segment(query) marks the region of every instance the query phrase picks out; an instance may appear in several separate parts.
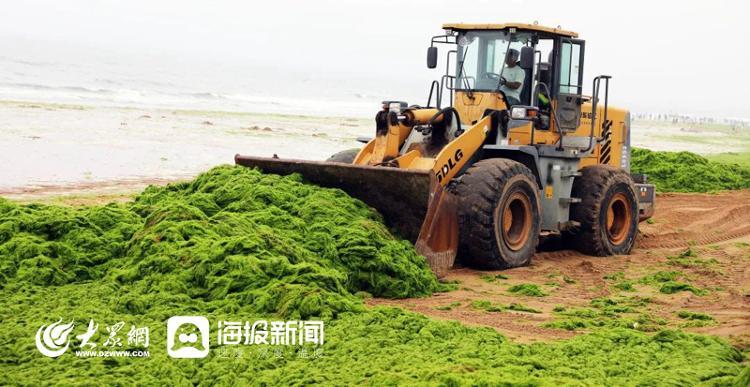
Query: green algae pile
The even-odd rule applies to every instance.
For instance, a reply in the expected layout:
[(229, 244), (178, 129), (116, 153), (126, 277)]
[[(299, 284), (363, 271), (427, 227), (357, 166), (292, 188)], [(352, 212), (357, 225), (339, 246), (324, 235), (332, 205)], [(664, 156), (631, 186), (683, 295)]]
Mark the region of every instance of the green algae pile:
[(646, 149), (633, 148), (631, 156), (631, 172), (648, 175), (649, 182), (655, 185), (658, 191), (665, 192), (711, 192), (715, 191), (750, 188), (750, 168), (737, 164), (730, 164), (711, 161), (699, 155), (689, 152), (673, 152), (653, 151)]
[(34, 205), (22, 206), (0, 201), (0, 277), (7, 291), (28, 285), (61, 285), (91, 281), (104, 281), (135, 294), (123, 300), (124, 306), (134, 312), (141, 312), (176, 295), (192, 300), (220, 301), (223, 307), (244, 308), (260, 313), (272, 313), (291, 318), (328, 317), (357, 307), (349, 295), (361, 290), (380, 297), (412, 297), (430, 294), (440, 286), (425, 263), (408, 242), (395, 239), (383, 225), (378, 216), (360, 201), (351, 198), (341, 191), (303, 184), (299, 178), (265, 175), (250, 169), (226, 166), (213, 169), (191, 182), (146, 189), (133, 203), (81, 208)]
[[(365, 308), (361, 295), (396, 298), (425, 296), (444, 289), (409, 243), (392, 237), (375, 212), (340, 191), (305, 185), (298, 176), (278, 177), (243, 168), (219, 166), (190, 182), (148, 188), (131, 203), (76, 208), (0, 202), (0, 385), (55, 383), (74, 385), (194, 385), (387, 384), (660, 385), (731, 385), (741, 371), (742, 354), (719, 339), (667, 330), (650, 335), (628, 329), (608, 328), (557, 343), (515, 344), (492, 329), (467, 327), (454, 322), (437, 321), (396, 308)], [(258, 319), (322, 319), (325, 323), (325, 344), (318, 348), (302, 346), (270, 346), (219, 345), (212, 335), (209, 355), (202, 359), (177, 359), (166, 356), (166, 320), (179, 315), (205, 315), (215, 329), (217, 321), (252, 321)], [(102, 325), (91, 339), (102, 347), (108, 335), (104, 328), (119, 322), (150, 329), (149, 358), (78, 357), (71, 350), (56, 359), (43, 356), (35, 347), (36, 330), (59, 319), (76, 322), (75, 335), (82, 333), (91, 318)], [(73, 337), (70, 346), (79, 347), (83, 340)], [(308, 356), (315, 349), (320, 356)]]

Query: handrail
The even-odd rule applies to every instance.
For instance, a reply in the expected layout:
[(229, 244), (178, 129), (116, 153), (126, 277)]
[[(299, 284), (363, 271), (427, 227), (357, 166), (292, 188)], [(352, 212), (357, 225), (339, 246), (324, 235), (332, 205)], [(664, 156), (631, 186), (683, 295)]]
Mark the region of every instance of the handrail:
[[(601, 80), (605, 79), (605, 88), (604, 111), (604, 121), (602, 122), (602, 126), (606, 125), (608, 121), (608, 98), (609, 80), (613, 77), (606, 75), (601, 75), (594, 78), (592, 84), (592, 109), (590, 137), (588, 147), (582, 153), (588, 153), (593, 149), (594, 141), (594, 136), (596, 124), (598, 103), (599, 99), (599, 93), (601, 85)], [(601, 139), (597, 137), (597, 142), (601, 141)]]
[(454, 81), (456, 76), (448, 75), (443, 75), (440, 80), (441, 98), (442, 102), (442, 93), (446, 88), (449, 92), (449, 106), (453, 106), (453, 93), (455, 88)]
[[(550, 122), (550, 128), (554, 122), (555, 131), (557, 131), (559, 139), (555, 142), (559, 144), (557, 149), (562, 151), (563, 147), (563, 138), (565, 135), (564, 131), (560, 128), (558, 116), (555, 107), (550, 100), (550, 110), (552, 114), (552, 118), (554, 121)], [(546, 84), (542, 82), (538, 82), (534, 90), (533, 96), (543, 88), (546, 92), (547, 96), (551, 96), (551, 92), (549, 88)], [(534, 130), (532, 125), (532, 140), (533, 138), (533, 130)]]
[(442, 90), (440, 90), (440, 84), (437, 80), (433, 80), (430, 87), (430, 90), (426, 107), (430, 107), (430, 106), (432, 99), (433, 94), (433, 90), (436, 90), (436, 106), (439, 110), (441, 107), (441, 98)]
[[(449, 91), (449, 106), (453, 106), (453, 80), (454, 76), (449, 75), (450, 71), (450, 62), (451, 54), (457, 55), (457, 50), (450, 50), (446, 56), (446, 73), (441, 77), (440, 84), (440, 98), (442, 103), (443, 92), (447, 88)], [(447, 78), (451, 79), (450, 86), (446, 85), (445, 79)], [(438, 106), (439, 109), (442, 106)]]

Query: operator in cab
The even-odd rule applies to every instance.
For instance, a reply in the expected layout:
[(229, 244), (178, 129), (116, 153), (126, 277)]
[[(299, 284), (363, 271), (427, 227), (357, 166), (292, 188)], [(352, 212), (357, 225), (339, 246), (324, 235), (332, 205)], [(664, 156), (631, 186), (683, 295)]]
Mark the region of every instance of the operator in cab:
[(520, 55), (518, 50), (510, 49), (506, 55), (505, 67), (502, 72), (502, 77), (500, 81), (500, 86), (499, 90), (505, 94), (507, 101), (510, 105), (517, 105), (521, 104), (520, 99), (521, 90), (524, 84), (525, 72), (517, 63)]

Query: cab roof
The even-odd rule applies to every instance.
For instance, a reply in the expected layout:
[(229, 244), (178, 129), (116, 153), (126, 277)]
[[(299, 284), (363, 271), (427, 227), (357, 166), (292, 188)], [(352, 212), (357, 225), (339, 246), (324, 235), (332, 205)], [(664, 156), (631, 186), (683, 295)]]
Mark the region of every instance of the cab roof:
[(515, 28), (521, 30), (529, 30), (573, 38), (578, 38), (578, 33), (557, 28), (547, 27), (535, 24), (517, 23), (489, 24), (456, 23), (455, 23), (447, 23), (443, 25), (443, 29), (458, 30), (501, 30), (509, 28)]

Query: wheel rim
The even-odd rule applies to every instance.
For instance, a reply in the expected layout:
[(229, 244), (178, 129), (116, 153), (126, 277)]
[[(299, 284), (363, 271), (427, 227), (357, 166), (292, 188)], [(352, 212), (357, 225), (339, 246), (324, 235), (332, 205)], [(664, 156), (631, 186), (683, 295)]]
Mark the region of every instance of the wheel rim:
[(530, 237), (532, 221), (532, 217), (531, 204), (527, 196), (520, 192), (515, 192), (508, 199), (502, 211), (501, 228), (503, 240), (505, 244), (510, 250), (515, 251), (522, 249)]
[(612, 198), (608, 207), (606, 221), (607, 233), (611, 242), (616, 245), (622, 243), (628, 235), (632, 216), (630, 203), (623, 193), (616, 193)]

